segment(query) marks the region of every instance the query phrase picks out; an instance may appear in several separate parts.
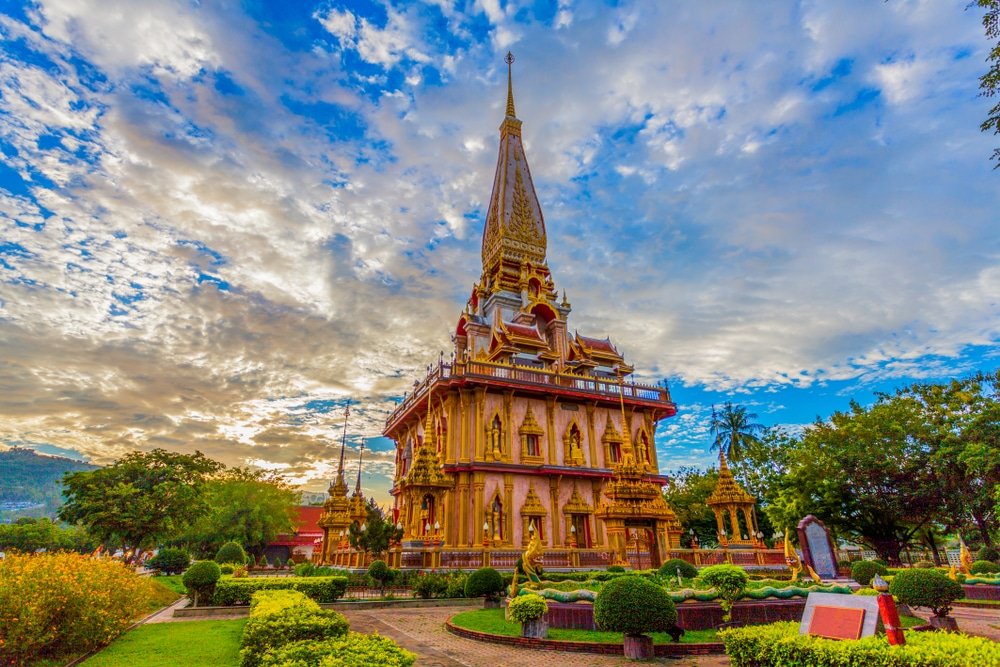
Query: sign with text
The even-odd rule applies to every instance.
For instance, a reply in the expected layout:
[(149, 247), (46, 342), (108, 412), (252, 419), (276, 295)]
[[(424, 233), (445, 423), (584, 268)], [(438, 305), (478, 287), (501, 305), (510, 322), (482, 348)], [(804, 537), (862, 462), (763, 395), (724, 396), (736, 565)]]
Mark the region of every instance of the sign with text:
[(823, 523), (811, 514), (798, 523), (797, 529), (799, 540), (803, 553), (803, 559), (806, 564), (812, 567), (819, 576), (825, 579), (832, 579), (837, 577), (836, 553), (828, 532)]
[(855, 596), (847, 594), (821, 593), (813, 592), (807, 597), (806, 606), (800, 625), (800, 633), (838, 639), (859, 639), (863, 637), (875, 635), (879, 628), (880, 616), (877, 598), (870, 596)]

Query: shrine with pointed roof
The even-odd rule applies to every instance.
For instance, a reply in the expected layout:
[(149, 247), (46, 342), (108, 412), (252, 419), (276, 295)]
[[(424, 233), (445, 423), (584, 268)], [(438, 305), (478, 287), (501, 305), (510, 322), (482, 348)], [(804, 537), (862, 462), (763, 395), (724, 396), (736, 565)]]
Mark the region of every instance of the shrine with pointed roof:
[[(393, 517), (404, 528), (396, 567), (512, 567), (533, 533), (545, 543), (547, 567), (593, 567), (625, 562), (637, 567), (658, 566), (679, 543), (682, 528), (660, 491), (667, 478), (661, 477), (653, 437), (658, 422), (677, 413), (666, 386), (643, 385), (629, 379), (633, 370), (607, 335), (587, 336), (569, 328), (570, 302), (557, 289), (547, 261), (547, 229), (522, 142), (521, 121), (516, 116), (511, 71), (512, 56), (508, 55), (507, 101), (500, 128), (499, 155), (482, 238), (482, 271), (453, 330), (454, 349), (449, 362), (442, 357), (387, 419), (384, 435), (396, 443)], [(331, 517), (345, 512), (331, 490)]]

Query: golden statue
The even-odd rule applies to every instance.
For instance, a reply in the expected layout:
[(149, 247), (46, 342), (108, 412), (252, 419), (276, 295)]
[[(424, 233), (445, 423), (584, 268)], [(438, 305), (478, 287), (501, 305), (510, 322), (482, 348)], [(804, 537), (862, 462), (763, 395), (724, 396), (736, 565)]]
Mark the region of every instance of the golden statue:
[(952, 581), (957, 581), (957, 570), (956, 565), (952, 564), (949, 569), (948, 576)]
[(540, 578), (538, 574), (538, 570), (541, 566), (542, 559), (544, 554), (544, 546), (536, 531), (531, 530), (531, 539), (527, 548), (522, 557), (522, 567), (528, 580), (532, 583), (536, 584), (540, 583)]
[(961, 536), (959, 536), (960, 542), (960, 552), (959, 559), (961, 572), (967, 576), (972, 576), (971, 567), (973, 560), (971, 553)]
[(802, 564), (800, 559), (792, 547), (790, 542), (789, 531), (785, 531), (784, 550), (785, 560), (787, 565), (791, 571), (792, 575), (792, 582), (797, 581), (802, 570)]

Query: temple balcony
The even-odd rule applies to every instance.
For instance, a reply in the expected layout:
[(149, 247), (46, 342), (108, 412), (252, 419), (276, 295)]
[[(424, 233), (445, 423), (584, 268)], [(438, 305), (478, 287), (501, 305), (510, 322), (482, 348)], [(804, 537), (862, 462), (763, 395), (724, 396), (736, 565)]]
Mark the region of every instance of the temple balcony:
[(550, 370), (488, 361), (467, 361), (452, 363), (441, 362), (430, 368), (425, 378), (415, 384), (414, 388), (387, 418), (384, 432), (389, 433), (407, 419), (413, 409), (423, 403), (429, 389), (435, 390), (483, 385), (574, 400), (616, 402), (623, 399), (626, 405), (648, 407), (664, 411), (666, 417), (676, 415), (676, 406), (672, 401), (668, 387), (618, 381), (611, 378), (564, 373)]

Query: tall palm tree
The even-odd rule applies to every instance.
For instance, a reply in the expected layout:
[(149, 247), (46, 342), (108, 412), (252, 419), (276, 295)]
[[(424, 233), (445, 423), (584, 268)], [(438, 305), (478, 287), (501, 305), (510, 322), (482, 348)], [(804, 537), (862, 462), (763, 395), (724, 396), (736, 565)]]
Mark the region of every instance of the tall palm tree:
[(727, 401), (719, 413), (713, 409), (710, 431), (714, 437), (710, 450), (721, 449), (730, 461), (738, 461), (743, 459), (745, 444), (756, 444), (760, 442), (758, 435), (765, 430), (764, 426), (754, 421), (758, 418), (757, 414), (748, 412), (744, 406), (735, 406)]

